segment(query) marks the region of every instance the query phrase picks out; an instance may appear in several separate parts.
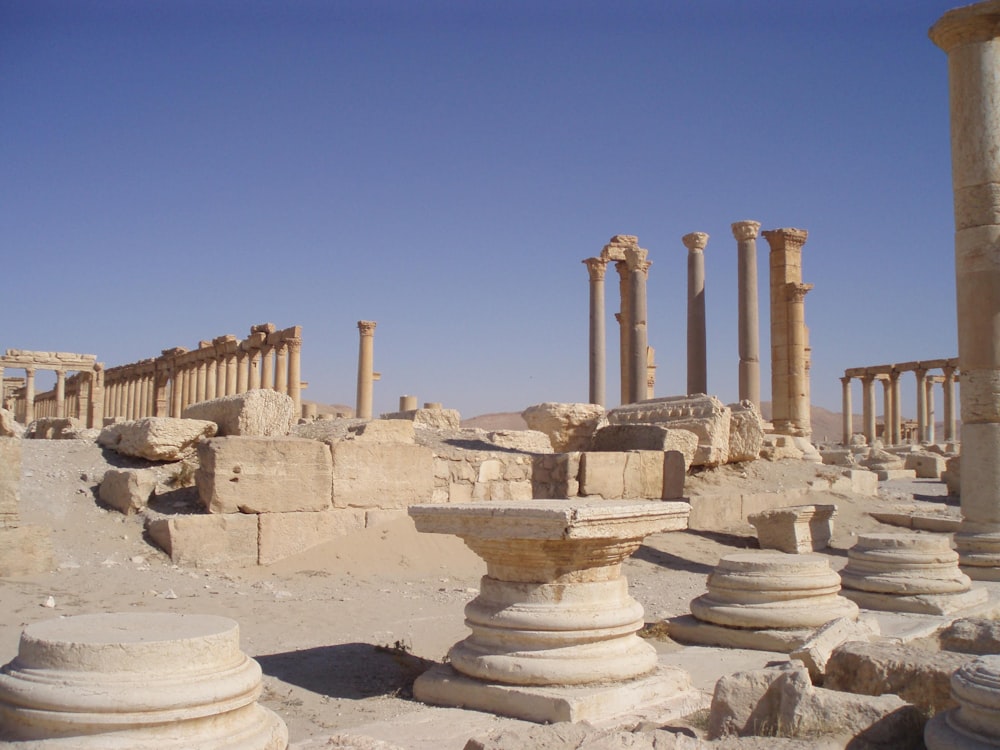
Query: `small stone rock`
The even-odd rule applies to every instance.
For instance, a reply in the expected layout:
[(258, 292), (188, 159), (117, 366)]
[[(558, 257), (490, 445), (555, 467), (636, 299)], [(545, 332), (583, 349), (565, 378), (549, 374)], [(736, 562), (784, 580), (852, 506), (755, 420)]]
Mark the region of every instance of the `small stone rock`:
[(42, 606), (48, 608), (55, 608), (56, 604), (55, 600), (53, 596), (48, 596)]

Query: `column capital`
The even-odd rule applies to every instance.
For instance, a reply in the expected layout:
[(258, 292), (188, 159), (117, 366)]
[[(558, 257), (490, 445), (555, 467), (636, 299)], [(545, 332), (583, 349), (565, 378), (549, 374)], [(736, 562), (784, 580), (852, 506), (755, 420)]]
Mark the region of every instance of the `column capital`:
[(1000, 36), (1000, 7), (995, 2), (989, 3), (984, 2), (947, 11), (931, 28), (928, 33), (931, 41), (947, 53), (958, 46), (984, 42)]
[(360, 320), (357, 324), (361, 336), (373, 336), (377, 323), (376, 321), (370, 321)]
[(786, 285), (789, 301), (796, 303), (802, 303), (807, 293), (814, 288), (814, 284), (798, 283), (791, 282)]
[(647, 260), (648, 250), (636, 247), (628, 247), (625, 252), (625, 261), (630, 272), (642, 271), (645, 274), (652, 263)]
[(590, 281), (603, 281), (605, 278), (606, 268), (608, 261), (602, 258), (593, 257), (581, 261), (588, 267)]
[(840, 379), (843, 385), (848, 386), (850, 385), (854, 377), (850, 376), (842, 376)]
[(808, 231), (794, 228), (780, 228), (772, 230), (765, 230), (760, 233), (767, 241), (772, 251), (801, 249), (808, 237)]
[(760, 222), (749, 220), (736, 222), (731, 224), (731, 228), (735, 239), (738, 241), (745, 241), (754, 239), (758, 236), (761, 225)]
[(283, 340), (290, 352), (296, 352), (301, 350), (302, 340), (301, 338), (294, 337)]
[(682, 242), (689, 251), (703, 251), (707, 245), (710, 236), (706, 233), (700, 232), (693, 232), (687, 234), (682, 237)]

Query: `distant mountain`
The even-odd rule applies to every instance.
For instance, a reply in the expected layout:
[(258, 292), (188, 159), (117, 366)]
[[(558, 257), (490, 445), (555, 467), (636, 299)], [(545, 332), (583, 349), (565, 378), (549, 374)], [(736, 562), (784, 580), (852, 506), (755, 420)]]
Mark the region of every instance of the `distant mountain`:
[(527, 423), (521, 416), (520, 412), (511, 412), (507, 413), (496, 413), (486, 414), (462, 420), (461, 426), (467, 428), (477, 428), (489, 431), (498, 430), (524, 430), (528, 429)]

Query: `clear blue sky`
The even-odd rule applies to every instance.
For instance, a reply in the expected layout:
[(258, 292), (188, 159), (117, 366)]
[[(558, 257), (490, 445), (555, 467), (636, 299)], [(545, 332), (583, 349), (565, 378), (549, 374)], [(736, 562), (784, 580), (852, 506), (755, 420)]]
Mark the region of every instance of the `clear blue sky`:
[[(838, 411), (845, 367), (957, 355), (946, 56), (927, 39), (927, 29), (954, 4), (947, 0), (675, 0), (668, 2), (506, 1), (68, 2), (0, 0), (0, 230), (5, 286), (0, 298), (0, 347), (90, 352), (111, 367), (227, 333), (245, 336), (252, 324), (303, 325), (305, 398), (354, 405), (359, 319), (377, 320), (375, 411), (391, 411), (405, 392), (461, 410), (464, 416), (521, 409), (539, 401), (587, 401), (588, 279), (583, 259), (597, 254), (613, 233), (635, 234), (649, 253), (649, 339), (658, 359), (658, 396), (685, 391), (686, 232), (709, 232), (706, 254), (710, 390), (727, 402), (737, 399), (736, 247), (729, 224), (744, 219), (810, 231), (803, 253), (804, 281), (816, 284), (805, 303), (813, 350), (813, 403)], [(769, 398), (767, 244), (758, 244), (764, 398)], [(617, 277), (608, 282), (609, 397), (617, 395)]]

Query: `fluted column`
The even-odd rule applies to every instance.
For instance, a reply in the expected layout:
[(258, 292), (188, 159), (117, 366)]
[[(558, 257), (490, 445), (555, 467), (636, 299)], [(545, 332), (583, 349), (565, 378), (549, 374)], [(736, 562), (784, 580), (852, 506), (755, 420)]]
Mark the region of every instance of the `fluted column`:
[(844, 446), (850, 446), (853, 434), (852, 395), (851, 390), (852, 378), (847, 376), (840, 378), (842, 385), (842, 406), (843, 434), (842, 441)]
[(699, 393), (707, 393), (707, 359), (705, 297), (705, 279), (704, 250), (710, 235), (700, 232), (683, 235), (682, 242), (688, 250), (687, 265), (687, 388), (688, 394)]
[(865, 438), (869, 446), (874, 443), (876, 435), (876, 417), (875, 413), (876, 409), (875, 401), (874, 376), (870, 374), (866, 374), (861, 377), (862, 386), (863, 412), (863, 430)]
[(807, 293), (813, 288), (812, 284), (790, 283), (788, 287), (789, 299), (788, 312), (789, 370), (788, 374), (789, 418), (797, 434), (806, 437), (811, 435), (811, 422), (809, 392), (809, 362), (807, 329), (805, 325), (804, 300)]
[(260, 364), (261, 379), (260, 386), (263, 389), (274, 389), (274, 377), (273, 346), (266, 345), (261, 349)]
[(35, 370), (31, 367), (25, 367), (25, 426), (29, 425), (35, 418), (35, 407), (34, 403), (35, 393)]
[(955, 438), (957, 425), (955, 416), (954, 401), (955, 392), (954, 388), (955, 378), (954, 379), (955, 371), (953, 367), (944, 367), (943, 395), (943, 409), (944, 433), (943, 438), (945, 443), (949, 443), (954, 442)]
[(630, 274), (631, 320), (632, 326), (630, 368), (630, 404), (644, 399), (647, 387), (647, 352), (648, 340), (647, 317), (647, 286), (648, 270), (651, 264), (647, 259), (647, 250), (636, 247), (630, 247), (625, 252)]
[(90, 400), (88, 420), (88, 427), (95, 428), (102, 428), (105, 414), (105, 405), (106, 397), (104, 383), (104, 368), (102, 364), (96, 363), (90, 381)]
[(889, 376), (892, 388), (893, 412), (891, 439), (893, 445), (898, 445), (902, 443), (902, 424), (901, 391), (899, 378), (900, 372), (893, 368)]
[(623, 405), (632, 402), (630, 396), (632, 384), (631, 372), (632, 366), (631, 353), (633, 348), (632, 343), (632, 309), (630, 271), (626, 261), (616, 261), (615, 267), (619, 277), (620, 303), (620, 311), (615, 317), (619, 324), (620, 358), (620, 400)]
[(63, 418), (66, 416), (65, 409), (65, 404), (66, 396), (65, 391), (66, 375), (64, 370), (56, 370), (55, 406), (55, 416), (58, 418)]
[(262, 353), (260, 349), (254, 349), (249, 352), (249, 379), (248, 386), (250, 390), (260, 389), (262, 387), (261, 370), (261, 365)]
[(359, 331), (359, 348), (356, 417), (362, 419), (372, 419), (374, 370), (373, 361), (373, 337), (377, 322), (360, 320), (357, 324)]
[(935, 427), (936, 418), (934, 400), (934, 386), (936, 382), (936, 377), (926, 377), (926, 427), (925, 434), (927, 443), (931, 444), (935, 443), (936, 432)]
[(199, 361), (196, 365), (196, 402), (201, 402), (206, 400), (207, 392), (207, 363), (204, 361)]
[(589, 277), (589, 374), (589, 403), (606, 406), (606, 343), (605, 320), (605, 292), (604, 285), (607, 261), (600, 258), (590, 258), (582, 261), (587, 266)]
[(225, 388), (224, 395), (233, 395), (237, 393), (237, 382), (238, 378), (237, 371), (237, 352), (227, 352), (225, 356)]
[(237, 352), (237, 363), (236, 368), (237, 372), (235, 393), (240, 394), (244, 393), (248, 390), (249, 366), (249, 354), (242, 349)]
[(205, 396), (206, 400), (211, 400), (217, 398), (217, 361), (213, 358), (207, 361), (205, 365), (206, 374), (205, 385)]
[(914, 371), (916, 379), (916, 405), (917, 415), (916, 419), (917, 423), (916, 442), (921, 445), (927, 441), (927, 437), (926, 422), (927, 418), (926, 385), (926, 369), (919, 368)]
[(889, 378), (879, 378), (883, 389), (883, 430), (881, 438), (885, 446), (892, 446), (892, 415), (893, 411), (892, 394), (892, 385)]
[(755, 221), (740, 221), (731, 225), (734, 237), (737, 241), (738, 265), (738, 333), (739, 363), (739, 400), (750, 400), (759, 410), (761, 401), (760, 388), (760, 363), (758, 284), (756, 249), (756, 240), (761, 224)]
[(288, 350), (286, 341), (282, 341), (275, 348), (274, 371), (275, 375), (274, 380), (274, 390), (280, 393), (287, 395), (288, 387)]
[(288, 368), (288, 395), (292, 398), (294, 409), (293, 414), (301, 415), (301, 348), (302, 342), (300, 338), (291, 338), (286, 341), (288, 348), (289, 355)]

